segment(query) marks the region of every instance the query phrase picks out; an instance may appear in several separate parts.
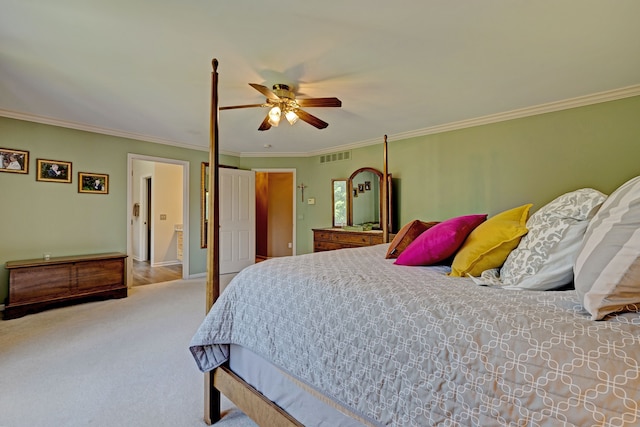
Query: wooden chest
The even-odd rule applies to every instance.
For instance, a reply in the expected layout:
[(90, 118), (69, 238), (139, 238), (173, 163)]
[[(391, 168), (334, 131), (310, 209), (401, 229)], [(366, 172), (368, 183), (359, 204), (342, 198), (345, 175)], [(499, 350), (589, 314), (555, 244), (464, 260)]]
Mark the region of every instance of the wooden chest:
[(119, 253), (100, 254), (49, 258), (49, 260), (37, 259), (6, 262), (6, 267), (9, 271), (9, 295), (6, 301), (4, 313), (4, 319), (16, 318), (52, 307), (89, 300), (127, 297), (127, 288), (125, 282), (125, 265), (126, 255)]

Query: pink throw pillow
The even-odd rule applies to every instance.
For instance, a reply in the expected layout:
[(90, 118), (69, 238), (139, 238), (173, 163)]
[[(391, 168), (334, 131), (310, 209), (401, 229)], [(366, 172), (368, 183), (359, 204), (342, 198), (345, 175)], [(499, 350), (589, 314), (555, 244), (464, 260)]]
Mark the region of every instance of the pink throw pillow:
[(394, 263), (398, 265), (415, 266), (423, 266), (436, 264), (449, 258), (456, 253), (470, 233), (487, 218), (487, 214), (478, 214), (455, 217), (439, 223), (420, 234), (399, 256)]

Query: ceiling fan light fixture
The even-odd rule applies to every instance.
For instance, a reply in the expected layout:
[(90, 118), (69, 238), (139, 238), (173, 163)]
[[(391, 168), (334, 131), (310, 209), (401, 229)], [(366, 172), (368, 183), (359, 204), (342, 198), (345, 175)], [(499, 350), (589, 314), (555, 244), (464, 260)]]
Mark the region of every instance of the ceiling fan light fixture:
[(305, 122), (318, 129), (325, 129), (329, 124), (316, 117), (308, 113), (304, 108), (313, 107), (341, 107), (343, 103), (337, 98), (333, 97), (296, 99), (295, 93), (290, 86), (283, 84), (274, 84), (272, 90), (260, 84), (250, 83), (248, 84), (266, 97), (265, 103), (257, 104), (252, 104), (220, 107), (220, 110), (261, 107), (269, 107), (268, 113), (258, 128), (259, 131), (265, 131), (270, 129), (271, 127), (278, 126), (283, 115), (292, 126), (299, 120)]
[(299, 118), (297, 114), (292, 110), (288, 110), (285, 114), (285, 116), (287, 120), (290, 124), (291, 125), (295, 124)]
[(275, 106), (269, 111), (269, 121), (267, 122), (273, 126), (277, 127), (280, 121), (282, 112), (280, 108), (281, 107)]

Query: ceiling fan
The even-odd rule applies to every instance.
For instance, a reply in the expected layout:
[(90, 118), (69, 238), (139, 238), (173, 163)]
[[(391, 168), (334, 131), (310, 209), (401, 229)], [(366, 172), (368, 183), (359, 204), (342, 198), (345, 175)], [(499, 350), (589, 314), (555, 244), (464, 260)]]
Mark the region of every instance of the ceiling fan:
[(335, 97), (296, 99), (295, 94), (287, 84), (273, 84), (273, 90), (259, 84), (249, 83), (249, 85), (267, 97), (265, 103), (220, 107), (219, 110), (224, 110), (245, 108), (266, 107), (270, 109), (267, 115), (257, 130), (264, 131), (269, 129), (273, 126), (278, 126), (280, 120), (283, 115), (292, 126), (299, 119), (300, 119), (319, 129), (325, 129), (329, 124), (301, 109), (301, 107), (341, 107), (341, 101)]

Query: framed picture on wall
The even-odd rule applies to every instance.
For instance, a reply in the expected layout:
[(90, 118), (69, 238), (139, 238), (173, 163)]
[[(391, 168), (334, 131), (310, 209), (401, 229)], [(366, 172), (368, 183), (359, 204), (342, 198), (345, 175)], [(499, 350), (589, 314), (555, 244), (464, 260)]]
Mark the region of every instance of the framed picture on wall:
[(67, 183), (71, 183), (72, 163), (64, 161), (40, 159), (37, 159), (37, 171), (36, 180), (41, 181)]
[(109, 179), (109, 175), (105, 174), (94, 173), (84, 172), (78, 172), (78, 193), (108, 194)]
[(29, 152), (27, 151), (5, 148), (0, 147), (0, 171), (3, 172), (15, 173), (28, 174), (29, 160)]

